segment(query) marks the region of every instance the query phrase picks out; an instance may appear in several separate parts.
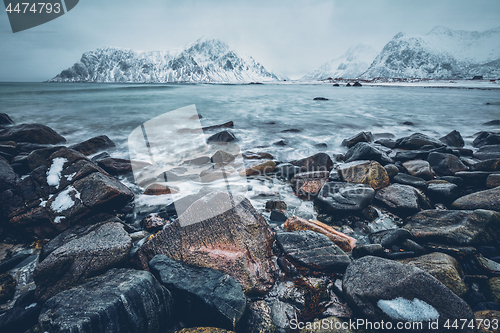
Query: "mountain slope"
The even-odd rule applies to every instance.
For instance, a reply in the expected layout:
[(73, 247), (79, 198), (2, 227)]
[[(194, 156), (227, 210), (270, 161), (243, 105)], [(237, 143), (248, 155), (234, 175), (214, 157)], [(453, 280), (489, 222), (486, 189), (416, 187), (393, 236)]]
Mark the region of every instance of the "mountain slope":
[(158, 83), (175, 82), (206, 83), (238, 83), (258, 81), (270, 81), (281, 80), (278, 76), (268, 71), (251, 57), (241, 57), (224, 43), (218, 40), (212, 40), (200, 39), (179, 52), (168, 51), (140, 52), (131, 50), (107, 47), (84, 53), (80, 61), (74, 64), (71, 68), (64, 70), (48, 82), (150, 82)]
[(372, 62), (378, 54), (378, 52), (370, 46), (361, 44), (352, 47), (344, 54), (340, 57), (329, 61), (304, 76), (301, 80), (318, 80), (330, 78), (336, 78), (340, 77), (345, 78), (357, 78), (368, 69)]
[(500, 27), (483, 32), (452, 30), (442, 26), (438, 26), (426, 35), (408, 35), (400, 32), (388, 43), (384, 47), (382, 51), (375, 59), (370, 67), (361, 77), (366, 78), (382, 77), (397, 78), (419, 78), (442, 79), (452, 79), (471, 78), (476, 75), (482, 75), (486, 78), (498, 78), (500, 74), (500, 69), (498, 65), (500, 58)]

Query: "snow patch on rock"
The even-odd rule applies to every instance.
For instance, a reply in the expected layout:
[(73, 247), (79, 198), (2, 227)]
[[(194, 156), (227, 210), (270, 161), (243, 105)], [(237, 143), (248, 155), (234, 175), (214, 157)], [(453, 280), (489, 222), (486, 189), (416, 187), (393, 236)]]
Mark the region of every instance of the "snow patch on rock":
[(51, 206), (52, 210), (58, 213), (60, 213), (72, 207), (75, 203), (71, 197), (69, 193), (73, 193), (74, 198), (77, 199), (81, 200), (81, 195), (73, 186), (69, 186), (68, 188), (58, 194), (56, 198), (52, 203)]
[(65, 158), (60, 157), (58, 158), (53, 159), (52, 164), (48, 171), (47, 172), (47, 181), (48, 185), (53, 186), (55, 186), (57, 190), (58, 189), (61, 176), (61, 173), (63, 169), (64, 164), (69, 161)]

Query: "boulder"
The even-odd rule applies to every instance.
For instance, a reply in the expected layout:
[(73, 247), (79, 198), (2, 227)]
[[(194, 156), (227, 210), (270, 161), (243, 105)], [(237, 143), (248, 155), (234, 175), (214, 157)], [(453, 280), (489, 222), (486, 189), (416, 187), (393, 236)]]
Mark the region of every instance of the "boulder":
[(365, 142), (360, 142), (350, 148), (345, 155), (346, 162), (350, 162), (358, 160), (373, 160), (378, 162), (383, 165), (395, 162), (385, 153), (385, 152), (370, 144)]
[(438, 175), (445, 176), (454, 175), (456, 172), (465, 171), (468, 169), (461, 161), (457, 156), (450, 154), (446, 154), (433, 152), (428, 155), (427, 160), (432, 168)]
[(429, 137), (426, 135), (419, 133), (415, 133), (409, 136), (400, 138), (396, 142), (396, 148), (415, 150), (420, 149), (424, 146), (431, 146), (437, 148), (444, 146), (442, 142)]
[(495, 158), (497, 159), (490, 159), (481, 161), (472, 165), (470, 168), (471, 171), (500, 171), (500, 158)]
[(370, 132), (361, 132), (354, 135), (355, 136), (349, 138), (342, 141), (342, 145), (347, 147), (350, 148), (360, 142), (372, 142), (374, 139), (373, 134)]
[[(133, 172), (131, 160), (115, 158), (108, 157), (106, 158), (102, 158), (97, 161), (97, 165), (110, 174), (115, 176), (118, 175), (124, 175)], [(137, 165), (138, 162), (134, 161), (134, 165)]]
[(234, 155), (231, 154), (221, 150), (217, 150), (211, 158), (210, 161), (213, 163), (226, 164), (231, 162), (235, 160), (235, 159)]
[(412, 160), (403, 163), (404, 168), (408, 171), (409, 174), (413, 176), (422, 178), (426, 180), (430, 180), (430, 179), (434, 178), (434, 174), (432, 170), (431, 169), (429, 162), (422, 160)]
[(311, 200), (315, 198), (319, 193), (323, 186), (328, 181), (330, 174), (328, 171), (314, 171), (310, 172), (304, 172), (296, 174), (294, 176), (291, 180), (291, 185), (294, 191), (298, 197), (307, 200)]
[(275, 170), (277, 178), (278, 177), (282, 177), (287, 179), (291, 179), (296, 174), (301, 172), (301, 168), (290, 163), (284, 163), (276, 166)]
[(15, 302), (12, 308), (0, 316), (0, 332), (17, 333), (25, 333), (37, 325), (39, 314), (43, 305), (42, 303), (38, 303), (34, 296), (34, 290), (32, 290), (23, 292)]
[(382, 138), (377, 140), (376, 139), (375, 143), (391, 149), (395, 147), (396, 145), (396, 141), (392, 139), (388, 138)]
[(471, 211), (465, 210), (426, 210), (413, 215), (408, 221), (404, 228), (408, 230), (417, 241), (422, 242), (437, 242), (443, 244), (466, 246), (484, 245), (493, 242), (500, 237), (500, 214), (494, 211), (482, 210), (477, 210)]
[(314, 202), (315, 206), (318, 207), (319, 211), (323, 213), (334, 214), (346, 212), (352, 212), (359, 211), (366, 208), (373, 200), (375, 196), (375, 190), (368, 185), (360, 184), (355, 184), (339, 182), (327, 182), (323, 187)]
[(398, 167), (394, 164), (388, 164), (383, 167), (385, 168), (387, 172), (389, 177), (391, 178), (395, 176), (400, 172)]
[(408, 185), (396, 184), (392, 184), (378, 191), (375, 196), (375, 199), (380, 201), (399, 214), (405, 215), (409, 215), (419, 211), (421, 207), (420, 203), (426, 201), (423, 194), (413, 187)]
[(239, 172), (240, 176), (265, 176), (271, 173), (275, 170), (277, 164), (273, 161), (267, 161), (265, 162), (258, 162), (250, 165), (245, 168), (247, 169), (242, 170)]
[(394, 151), (396, 152), (393, 158), (396, 161), (400, 161), (402, 162), (414, 160), (426, 160), (428, 156), (429, 152), (430, 151), (414, 150), (400, 150), (398, 151)]
[(451, 203), (460, 196), (460, 191), (458, 186), (443, 180), (432, 180), (427, 183), (427, 194), (432, 201), (436, 203), (442, 203), (447, 205)]
[(36, 293), (37, 298), (44, 301), (58, 293), (82, 282), (89, 278), (127, 261), (132, 244), (131, 239), (121, 223), (109, 222), (67, 230), (51, 241), (52, 242), (65, 244), (49, 252), (45, 251), (43, 260), (36, 266), (33, 277), (37, 286)]
[(392, 178), (393, 182), (400, 184), (407, 185), (422, 189), (426, 189), (427, 188), (427, 184), (425, 180), (419, 177), (414, 176), (407, 174), (401, 173), (399, 173)]
[(293, 165), (300, 167), (302, 172), (321, 171), (330, 171), (333, 167), (333, 162), (328, 154), (324, 153), (318, 153), (306, 158), (290, 162)]
[(191, 204), (178, 219), (167, 225), (159, 233), (142, 245), (136, 253), (133, 259), (136, 265), (143, 269), (147, 269), (149, 261), (157, 254), (164, 254), (176, 260), (180, 260), (191, 265), (215, 269), (232, 276), (241, 283), (246, 293), (263, 293), (269, 290), (273, 285), (275, 271), (272, 256), (273, 233), (261, 215), (257, 212), (246, 198), (239, 196), (230, 197), (224, 193), (210, 193)]
[(236, 138), (234, 134), (230, 131), (227, 130), (220, 132), (213, 135), (208, 138), (207, 141), (208, 143), (225, 142), (231, 142), (236, 140)]
[(287, 210), (287, 206), (285, 202), (283, 201), (270, 200), (266, 202), (265, 207), (266, 211), (271, 211), (276, 210), (281, 211), (283, 212)]
[(377, 190), (389, 185), (389, 177), (385, 169), (378, 162), (374, 161), (356, 161), (354, 162), (346, 163), (339, 166), (338, 170), (341, 177), (344, 182), (354, 183), (365, 184)]
[(178, 193), (178, 191), (167, 186), (162, 184), (154, 183), (150, 185), (149, 185), (144, 192), (145, 195), (158, 195), (173, 194)]
[(274, 333), (276, 330), (276, 328), (272, 321), (271, 308), (267, 302), (263, 300), (250, 301), (247, 307), (248, 311), (248, 314), (245, 325), (248, 330), (247, 333)]
[(453, 130), (453, 131), (442, 137), (439, 140), (448, 146), (453, 147), (464, 147), (464, 141), (461, 135), (457, 130)]
[(454, 209), (468, 210), (481, 209), (493, 210), (500, 211), (500, 187), (490, 189), (473, 193), (459, 198), (452, 203), (451, 208)]
[(500, 144), (496, 144), (494, 145), (488, 145), (482, 146), (475, 152), (474, 153), (474, 157), (475, 157), (480, 160), (496, 159), (500, 159)]
[(298, 231), (277, 233), (276, 238), (280, 247), (288, 258), (293, 262), (303, 267), (306, 267), (314, 270), (328, 272), (344, 271), (350, 262), (349, 257), (333, 242), (326, 236), (310, 230), (302, 230)]
[(468, 187), (478, 189), (484, 189), (486, 186), (486, 180), (490, 174), (493, 174), (491, 172), (479, 171), (464, 171), (460, 172), (456, 172), (455, 176), (461, 178), (465, 187)]
[[(228, 122), (221, 124), (204, 127), (202, 127), (202, 129), (204, 132), (216, 129), (223, 128), (233, 128), (234, 126), (234, 125), (233, 121), (228, 121)], [(200, 118), (198, 119), (201, 119), (201, 115)]]
[(486, 186), (489, 188), (494, 188), (500, 186), (500, 174), (491, 174), (487, 177), (486, 182)]
[(349, 253), (355, 247), (356, 241), (355, 239), (342, 233), (327, 225), (319, 221), (309, 220), (294, 216), (286, 220), (283, 226), (289, 232), (301, 230), (310, 230), (322, 234), (326, 236), (344, 251)]
[[(466, 303), (449, 289), (435, 278), (419, 268), (385, 259), (371, 256), (367, 256), (356, 260), (349, 265), (343, 279), (343, 290), (350, 305), (372, 321), (411, 322), (423, 322), (422, 329), (417, 329), (413, 331), (430, 332), (427, 321), (438, 322), (439, 327), (431, 331), (440, 332), (449, 331), (443, 326), (447, 320), (453, 321), (463, 319), (469, 321), (475, 319), (472, 311)], [(475, 332), (475, 330), (467, 327), (460, 332)]]
[(46, 144), (55, 144), (62, 143), (66, 142), (66, 139), (47, 126), (39, 124), (20, 124), (1, 130), (0, 131), (0, 141), (10, 141), (31, 143)]
[(500, 133), (491, 132), (485, 131), (483, 131), (479, 133), (479, 134), (474, 140), (472, 144), (475, 148), (481, 147), (487, 145), (495, 145), (500, 144)]
[(14, 123), (13, 121), (8, 114), (4, 113), (0, 113), (0, 125), (10, 125)]
[(39, 323), (43, 331), (54, 333), (70, 332), (77, 333), (119, 332), (154, 333), (164, 332), (168, 324), (171, 324), (171, 314), (173, 307), (172, 297), (167, 289), (161, 286), (150, 272), (128, 269), (112, 269), (105, 274), (91, 279), (82, 285), (62, 292), (48, 300), (43, 306), (39, 319)]
[(114, 142), (105, 135), (94, 137), (78, 144), (69, 147), (69, 148), (79, 152), (87, 156), (98, 152), (115, 146)]
[[(160, 283), (173, 293), (176, 306), (176, 317), (193, 326), (212, 326), (233, 329), (242, 317), (246, 307), (246, 298), (241, 286), (235, 279), (228, 275), (212, 269), (192, 266), (172, 259), (164, 255), (157, 255), (149, 262), (149, 267)], [(194, 312), (198, 315), (193, 316)]]
[(141, 220), (141, 227), (147, 231), (153, 233), (160, 231), (167, 223), (168, 221), (166, 220), (157, 213), (150, 213)]
[(462, 279), (463, 272), (459, 263), (455, 258), (447, 254), (438, 252), (435, 252), (414, 258), (400, 260), (401, 263), (412, 265), (421, 269), (433, 276), (455, 293), (457, 296), (463, 296), (467, 291), (467, 287)]
[(2, 192), (8, 189), (10, 189), (14, 188), (18, 181), (19, 180), (17, 175), (14, 171), (10, 164), (4, 158), (0, 157), (0, 192)]

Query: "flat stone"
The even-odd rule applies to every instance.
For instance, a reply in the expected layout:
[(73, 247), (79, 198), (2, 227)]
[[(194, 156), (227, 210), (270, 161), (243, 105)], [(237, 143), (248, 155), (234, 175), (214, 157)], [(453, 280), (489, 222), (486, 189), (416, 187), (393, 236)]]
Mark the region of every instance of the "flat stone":
[(331, 171), (333, 167), (333, 162), (328, 154), (320, 152), (309, 157), (294, 161), (289, 162), (296, 166), (300, 167), (302, 172), (323, 171)]
[(427, 160), (436, 174), (443, 176), (449, 176), (453, 175), (458, 172), (462, 171), (466, 171), (468, 169), (461, 161), (457, 156), (450, 154), (446, 154), (434, 152), (431, 152), (428, 157)]
[(431, 169), (429, 162), (422, 160), (412, 160), (410, 161), (404, 162), (403, 165), (410, 175), (428, 180), (432, 179), (434, 177), (434, 173)]
[(432, 180), (427, 183), (427, 189), (426, 193), (433, 202), (447, 204), (451, 203), (460, 196), (460, 191), (458, 186), (449, 182), (441, 180)]
[(240, 173), (241, 176), (265, 176), (271, 173), (275, 170), (277, 164), (273, 161), (267, 161), (265, 162), (258, 162), (251, 165), (247, 167), (246, 168), (245, 170), (241, 170)]
[[(100, 167), (110, 174), (113, 175), (125, 175), (133, 172), (132, 161), (125, 159), (113, 158), (109, 157), (107, 158), (98, 159), (97, 163)], [(146, 163), (135, 161), (133, 163), (134, 166), (139, 166), (144, 167), (148, 165)]]
[(492, 242), (500, 237), (500, 214), (494, 211), (482, 210), (477, 210), (471, 211), (465, 210), (426, 210), (413, 215), (408, 221), (404, 228), (408, 230), (417, 241), (421, 242), (437, 242), (443, 244), (466, 246), (484, 245)]
[(217, 163), (222, 164), (229, 163), (235, 160), (235, 159), (234, 155), (231, 154), (221, 150), (219, 150), (214, 153), (214, 154), (210, 159), (212, 163)]
[(338, 170), (341, 177), (343, 181), (351, 183), (356, 183), (365, 184), (377, 190), (389, 185), (389, 177), (385, 169), (378, 162), (374, 161), (356, 161), (354, 162), (346, 163), (339, 166)]
[(475, 152), (474, 153), (474, 157), (481, 160), (495, 159), (499, 159), (500, 157), (500, 144), (496, 144), (494, 145), (486, 145), (481, 147)]
[(464, 210), (483, 209), (500, 211), (500, 187), (490, 189), (473, 193), (459, 198), (452, 203), (451, 208)]
[(400, 138), (396, 142), (396, 148), (408, 149), (415, 150), (422, 148), (424, 146), (432, 146), (436, 148), (444, 146), (442, 142), (429, 137), (426, 135), (419, 133), (415, 133), (409, 136)]
[(144, 192), (145, 195), (158, 195), (173, 194), (178, 193), (178, 191), (167, 186), (162, 184), (154, 183), (150, 185), (149, 185)]
[[(211, 326), (227, 328), (233, 328), (243, 316), (246, 306), (246, 298), (241, 286), (235, 279), (228, 275), (212, 269), (192, 266), (172, 259), (164, 255), (157, 255), (149, 262), (149, 267), (160, 283), (173, 293), (178, 317), (194, 326)], [(198, 316), (192, 316), (195, 312)]]
[(468, 289), (461, 277), (463, 274), (461, 267), (458, 261), (450, 255), (438, 252), (427, 254), (419, 257), (400, 260), (401, 263), (412, 265), (421, 269), (433, 276), (445, 285), (457, 295), (462, 296), (466, 293)]
[(46, 254), (42, 261), (36, 266), (33, 277), (37, 286), (36, 293), (37, 298), (44, 301), (58, 293), (80, 283), (84, 282), (86, 278), (94, 276), (99, 273), (116, 266), (126, 261), (132, 245), (131, 239), (121, 223), (109, 222), (67, 230), (51, 241), (58, 243), (66, 241), (66, 243)]
[(367, 244), (363, 245), (358, 245), (352, 249), (352, 255), (354, 259), (360, 258), (364, 256), (383, 256), (384, 254), (384, 247), (380, 244)]
[(402, 173), (399, 173), (392, 178), (393, 182), (398, 183), (403, 185), (407, 185), (422, 189), (426, 189), (427, 188), (427, 184), (425, 180), (419, 177), (414, 176)]
[(442, 137), (439, 140), (448, 146), (455, 147), (464, 147), (464, 141), (459, 131), (455, 130), (453, 130), (453, 131)]
[(299, 198), (306, 200), (312, 200), (318, 195), (324, 184), (328, 181), (330, 174), (328, 171), (313, 171), (311, 172), (304, 172), (296, 174), (290, 181), (293, 189)]
[(373, 200), (375, 196), (375, 190), (368, 185), (360, 184), (355, 184), (339, 182), (327, 182), (323, 187), (314, 202), (315, 206), (322, 212), (331, 214), (335, 214), (340, 212), (359, 211), (367, 207)]
[(94, 137), (78, 144), (69, 147), (69, 148), (79, 152), (87, 156), (109, 148), (115, 147), (114, 142), (105, 135)]
[(162, 287), (152, 274), (146, 271), (140, 271), (129, 269), (112, 269), (105, 274), (94, 278), (82, 285), (62, 292), (51, 298), (44, 305), (38, 320), (43, 332), (59, 333), (66, 332), (83, 333), (114, 332), (160, 333), (164, 331), (171, 322), (171, 313), (173, 309), (172, 297), (166, 288)]
[(426, 160), (429, 154), (429, 151), (415, 150), (395, 150), (395, 152), (394, 156), (390, 155), (395, 161), (399, 161), (403, 162), (413, 160)]
[(331, 272), (334, 271), (343, 271), (349, 265), (350, 261), (349, 257), (333, 242), (327, 236), (308, 230), (303, 230), (299, 231), (277, 233), (276, 238), (285, 255), (298, 264), (315, 270)]
[(380, 201), (386, 205), (390, 208), (402, 214), (407, 215), (417, 212), (421, 209), (420, 204), (422, 195), (417, 189), (413, 187), (408, 185), (396, 184), (392, 184), (378, 191), (375, 196), (375, 199)]
[(385, 152), (370, 144), (365, 142), (359, 142), (348, 150), (345, 155), (346, 162), (350, 162), (358, 160), (373, 160), (378, 162), (384, 165), (390, 163), (394, 162)]
[(500, 158), (495, 158), (497, 159), (490, 159), (481, 161), (472, 165), (470, 168), (471, 171), (500, 171)]
[(10, 141), (31, 143), (46, 144), (55, 144), (67, 142), (65, 141), (67, 140), (52, 129), (44, 125), (38, 124), (20, 124), (4, 129), (0, 129), (0, 141)]
[(319, 221), (311, 220), (310, 221), (299, 217), (293, 216), (286, 220), (283, 226), (287, 231), (310, 230), (322, 234), (326, 236), (344, 251), (349, 252), (355, 247), (356, 241), (355, 239), (342, 233), (327, 225)]
[(486, 180), (491, 173), (492, 175), (492, 172), (480, 171), (464, 171), (462, 172), (457, 172), (454, 176), (460, 177), (463, 181), (464, 186), (469, 187), (480, 189), (484, 189), (486, 186)]
[(272, 253), (273, 233), (261, 215), (257, 212), (246, 198), (236, 195), (231, 199), (226, 193), (211, 193), (195, 201), (173, 222), (167, 225), (157, 234), (141, 246), (132, 259), (136, 266), (142, 269), (148, 268), (148, 263), (156, 254), (164, 254), (176, 260), (180, 260), (191, 265), (216, 269), (233, 277), (242, 284), (245, 293), (263, 293), (269, 290), (274, 282), (274, 265), (272, 261)]

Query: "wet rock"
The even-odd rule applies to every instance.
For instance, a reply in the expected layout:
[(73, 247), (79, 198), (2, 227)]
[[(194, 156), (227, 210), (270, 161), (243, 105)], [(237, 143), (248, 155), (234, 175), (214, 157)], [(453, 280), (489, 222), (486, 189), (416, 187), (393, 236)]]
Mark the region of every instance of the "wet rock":
[(236, 138), (234, 134), (230, 131), (227, 130), (220, 132), (213, 135), (208, 138), (207, 141), (208, 143), (221, 142), (231, 142), (236, 140)]
[(0, 157), (0, 192), (4, 191), (8, 189), (14, 188), (18, 181), (19, 180), (17, 175), (14, 171), (12, 167), (10, 165), (5, 159)]
[(349, 252), (355, 247), (356, 241), (355, 239), (342, 233), (327, 225), (321, 222), (312, 220), (311, 221), (298, 217), (294, 216), (287, 219), (284, 225), (285, 230), (289, 231), (310, 230), (322, 234), (326, 236), (344, 251)]
[(275, 146), (287, 146), (289, 144), (288, 140), (283, 139), (278, 141), (277, 141), (272, 144)]
[(252, 206), (248, 199), (236, 195), (231, 199), (226, 193), (211, 193), (195, 201), (173, 222), (167, 225), (154, 237), (141, 246), (134, 256), (135, 264), (142, 269), (147, 268), (148, 261), (158, 254), (164, 254), (176, 260), (180, 260), (191, 265), (215, 269), (232, 276), (241, 283), (246, 293), (263, 293), (270, 289), (274, 282), (274, 267), (271, 248), (273, 241), (273, 233), (263, 218)]
[(365, 184), (377, 190), (389, 185), (389, 177), (385, 169), (378, 162), (374, 161), (356, 161), (340, 165), (338, 169), (341, 177), (343, 181), (351, 183), (356, 183)]
[(479, 209), (483, 209), (500, 211), (500, 187), (490, 189), (473, 193), (459, 198), (452, 203), (451, 208), (456, 209), (468, 210)]
[[(436, 332), (447, 332), (443, 326), (446, 320), (464, 319), (472, 320), (474, 317), (469, 305), (435, 278), (422, 270), (416, 267), (377, 257), (367, 256), (356, 260), (349, 265), (343, 279), (343, 289), (350, 305), (373, 321), (381, 320), (394, 322), (401, 321), (411, 322), (424, 321), (424, 331), (427, 331), (425, 325), (427, 320), (435, 320), (439, 318), (439, 328)], [(474, 329), (464, 328), (463, 332), (474, 332)]]
[(150, 185), (149, 185), (144, 192), (145, 195), (158, 195), (173, 194), (178, 193), (178, 191), (167, 186), (162, 184), (154, 183)]
[(42, 330), (53, 333), (64, 332), (86, 333), (105, 332), (133, 332), (156, 333), (163, 332), (170, 320), (173, 304), (172, 298), (167, 289), (161, 286), (151, 273), (144, 271), (138, 271), (130, 269), (112, 269), (105, 274), (94, 278), (82, 285), (62, 292), (48, 300), (43, 306), (39, 319)]
[(400, 138), (396, 142), (396, 148), (416, 150), (429, 145), (435, 148), (439, 148), (445, 145), (441, 142), (425, 135), (420, 133), (415, 133), (409, 136)]
[(500, 144), (496, 144), (494, 145), (486, 145), (481, 147), (475, 152), (474, 153), (474, 157), (475, 157), (480, 160), (496, 159), (500, 159)]
[(356, 258), (360, 258), (364, 256), (383, 256), (384, 254), (384, 247), (380, 244), (368, 244), (364, 245), (357, 245), (357, 246), (353, 248), (352, 252), (353, 258), (358, 259)]
[(414, 176), (402, 173), (399, 173), (392, 178), (393, 182), (404, 185), (407, 185), (422, 189), (426, 189), (427, 188), (427, 184), (425, 180), (419, 177)]
[(280, 211), (272, 210), (269, 218), (271, 221), (278, 222), (284, 222), (287, 220), (287, 216), (282, 212)]
[(50, 144), (55, 144), (62, 143), (66, 142), (66, 139), (47, 126), (39, 124), (20, 124), (4, 129), (0, 130), (0, 141), (6, 141), (25, 142), (29, 143)]
[(430, 179), (434, 178), (434, 174), (432, 170), (431, 169), (429, 162), (422, 160), (412, 160), (403, 163), (404, 168), (408, 171), (409, 174), (413, 176), (422, 178), (426, 180), (430, 180)]
[(396, 152), (394, 156), (392, 158), (396, 161), (400, 161), (402, 162), (414, 160), (426, 160), (428, 156), (429, 152), (430, 151), (414, 150), (405, 150), (401, 151), (394, 151)]
[(275, 170), (276, 174), (277, 177), (281, 177), (289, 179), (293, 178), (293, 176), (301, 171), (301, 167), (295, 166), (289, 163), (284, 163), (276, 166)]
[(9, 274), (7, 273), (3, 273), (5, 274), (0, 274), (0, 304), (2, 304), (13, 298), (15, 293), (16, 283), (15, 279)]
[(326, 101), (329, 99), (322, 97), (316, 97), (312, 100), (317, 100)]
[(375, 143), (391, 149), (395, 147), (396, 145), (396, 141), (392, 139), (386, 138), (382, 138), (377, 140), (376, 139)]
[(10, 310), (0, 316), (0, 329), (2, 332), (17, 333), (23, 333), (34, 327), (38, 321), (38, 317), (42, 307), (42, 304), (37, 302), (34, 296), (34, 291), (28, 291), (21, 295)]
[(282, 212), (286, 211), (287, 207), (286, 203), (283, 201), (282, 201), (271, 200), (266, 202), (265, 207), (266, 211), (270, 211), (275, 210), (282, 211)]
[(78, 144), (69, 147), (69, 148), (79, 152), (87, 156), (98, 152), (115, 146), (114, 142), (105, 135), (94, 137)]
[(9, 125), (14, 123), (13, 121), (8, 114), (4, 113), (0, 113), (0, 125)]
[(402, 263), (412, 265), (421, 269), (433, 276), (455, 293), (457, 296), (462, 296), (468, 291), (467, 287), (461, 277), (463, 274), (461, 267), (457, 260), (451, 256), (443, 253), (435, 252), (415, 258), (401, 260)]
[(479, 134), (474, 140), (472, 144), (475, 148), (481, 147), (487, 145), (495, 145), (500, 144), (500, 135), (499, 133), (483, 131), (479, 133)]
[(484, 245), (492, 242), (500, 236), (500, 214), (494, 211), (480, 210), (471, 211), (435, 210), (427, 210), (418, 213), (412, 216), (404, 227), (411, 233), (414, 239), (420, 242), (437, 242), (443, 244), (466, 246)]
[(274, 300), (271, 304), (272, 324), (279, 329), (284, 330), (289, 329), (289, 325), (291, 320), (296, 317), (296, 310), (293, 305), (283, 302), (279, 300)]
[(302, 172), (323, 171), (330, 171), (333, 167), (333, 162), (328, 154), (324, 153), (318, 153), (306, 158), (290, 162), (292, 164), (296, 166), (300, 167)]
[(272, 320), (271, 309), (267, 302), (260, 300), (253, 302), (249, 302), (247, 307), (248, 311), (248, 316), (246, 320), (246, 325), (245, 325), (248, 329), (248, 333), (275, 333), (276, 328)]
[(427, 194), (432, 201), (438, 203), (449, 204), (451, 203), (460, 196), (460, 191), (457, 185), (448, 182), (443, 180), (432, 180), (427, 183)]
[(362, 85), (357, 81), (355, 82), (354, 82), (353, 86), (356, 87), (361, 87)]
[(464, 171), (468, 169), (461, 161), (459, 158), (454, 155), (450, 154), (445, 154), (433, 152), (429, 154), (429, 155), (427, 160), (434, 171), (439, 175), (444, 176), (449, 175), (453, 175), (457, 172)]
[(464, 141), (461, 135), (457, 130), (453, 130), (453, 131), (442, 137), (439, 140), (448, 146), (453, 147), (464, 147)]
[(277, 164), (273, 161), (267, 161), (265, 162), (258, 162), (247, 166), (245, 170), (240, 171), (240, 175), (243, 176), (265, 176), (271, 173), (275, 170)]
[(141, 227), (149, 232), (153, 233), (158, 231), (162, 229), (167, 223), (167, 221), (156, 213), (151, 213), (145, 217), (141, 220)]
[[(132, 164), (130, 160), (115, 158), (107, 157), (109, 158), (98, 159), (97, 163), (100, 167), (110, 174), (115, 176), (118, 175), (125, 175), (130, 173), (133, 171)], [(134, 165), (137, 165), (138, 162), (134, 161)]]
[(383, 167), (385, 168), (387, 172), (389, 177), (391, 178), (395, 176), (399, 173), (399, 168), (394, 164), (388, 164)]
[(242, 157), (245, 159), (265, 159), (272, 160), (275, 158), (271, 154), (263, 152), (257, 152), (247, 151), (242, 154)]
[(373, 134), (370, 132), (361, 132), (349, 138), (342, 141), (342, 145), (347, 147), (350, 148), (360, 142), (366, 142), (371, 143), (374, 139)]
[[(160, 283), (173, 293), (178, 317), (194, 326), (211, 326), (227, 328), (233, 328), (242, 317), (246, 307), (246, 298), (241, 286), (235, 279), (228, 275), (212, 269), (192, 266), (172, 259), (164, 255), (157, 255), (149, 262), (149, 267)], [(192, 316), (195, 312), (198, 316)]]
[(372, 202), (375, 196), (375, 190), (368, 185), (360, 184), (354, 184), (339, 182), (329, 182), (324, 185), (314, 203), (320, 212), (332, 214), (357, 211), (364, 209)]
[(390, 163), (394, 162), (386, 153), (376, 147), (365, 142), (359, 142), (350, 148), (345, 155), (346, 162), (350, 162), (358, 160), (373, 160), (378, 162), (384, 165)]
[(411, 238), (411, 234), (405, 229), (401, 229), (400, 228), (396, 229), (388, 230), (380, 232), (375, 235), (369, 235), (375, 237), (380, 236), (380, 243), (384, 248), (389, 249), (394, 245), (399, 245), (406, 240), (410, 238)]
[[(223, 128), (233, 128), (234, 126), (234, 125), (233, 121), (229, 121), (227, 122), (222, 124), (210, 126), (204, 127), (202, 129), (204, 132), (216, 129)], [(201, 119), (201, 115), (200, 118), (198, 119)]]
[(50, 156), (55, 152), (65, 147), (61, 146), (57, 146), (55, 147), (51, 147), (39, 149), (35, 150), (28, 154), (26, 158), (27, 168), (31, 171), (35, 170), (38, 167), (46, 164)]
[(323, 186), (328, 181), (330, 173), (327, 171), (314, 171), (310, 172), (306, 172), (295, 174), (291, 181), (292, 188), (299, 198), (306, 200), (311, 200), (315, 198), (319, 193)]
[(229, 163), (235, 160), (235, 157), (231, 154), (221, 150), (217, 150), (211, 158), (210, 161), (213, 163), (224, 164)]
[(308, 230), (303, 230), (299, 231), (278, 233), (276, 236), (277, 241), (287, 257), (302, 266), (315, 270), (331, 272), (334, 271), (343, 271), (350, 262), (349, 257), (333, 242), (327, 236)]
[(396, 184), (392, 184), (378, 191), (375, 196), (375, 199), (380, 201), (395, 211), (400, 214), (407, 215), (417, 212), (421, 209), (420, 204), (423, 194), (413, 187), (408, 185)]
[(37, 298), (44, 301), (58, 293), (82, 282), (89, 278), (118, 265), (126, 261), (132, 245), (131, 239), (121, 223), (111, 222), (68, 230), (54, 239), (56, 243), (67, 241), (65, 244), (48, 253), (35, 269), (33, 277), (37, 286), (36, 293)]
[(488, 160), (484, 160), (474, 164), (470, 167), (471, 172), (472, 171), (500, 171), (500, 159), (490, 159)]
[(486, 182), (486, 186), (489, 188), (494, 188), (500, 186), (500, 174), (491, 174), (487, 177)]
[(458, 177), (460, 177), (463, 181), (463, 186), (479, 189), (484, 189), (486, 186), (486, 181), (487, 177), (491, 174), (491, 172), (479, 171), (464, 171), (462, 172), (458, 172), (454, 175)]

